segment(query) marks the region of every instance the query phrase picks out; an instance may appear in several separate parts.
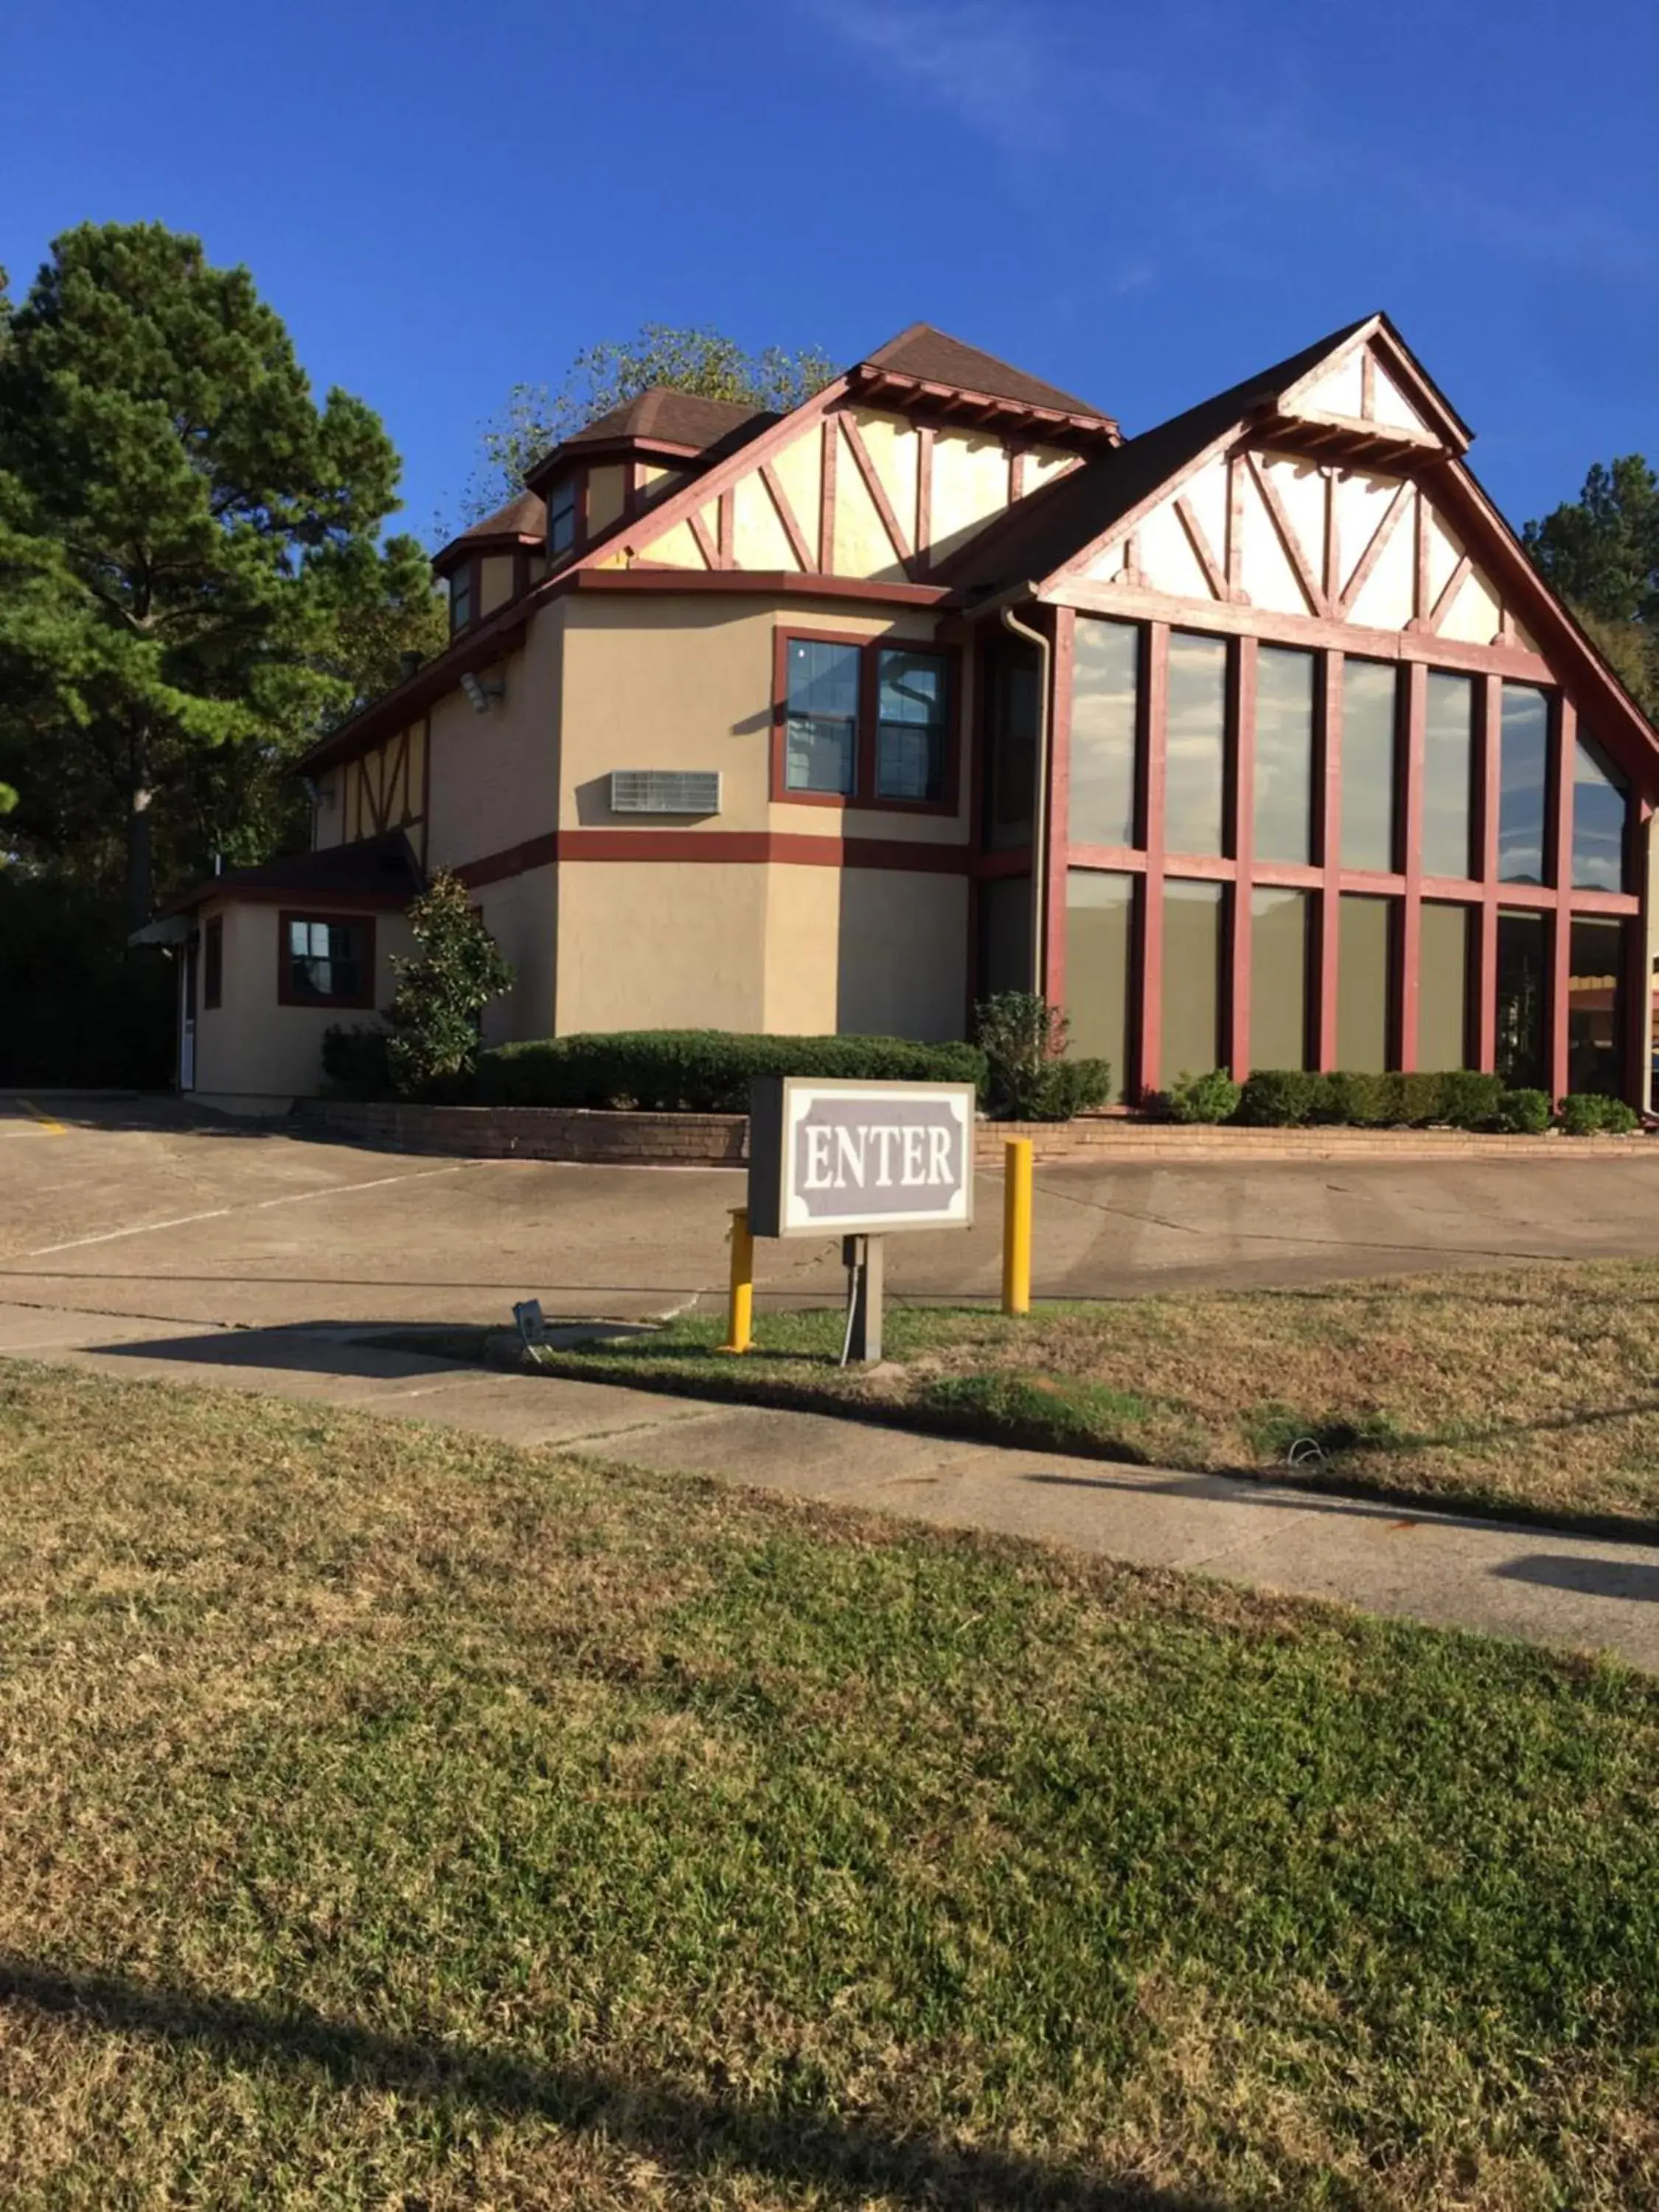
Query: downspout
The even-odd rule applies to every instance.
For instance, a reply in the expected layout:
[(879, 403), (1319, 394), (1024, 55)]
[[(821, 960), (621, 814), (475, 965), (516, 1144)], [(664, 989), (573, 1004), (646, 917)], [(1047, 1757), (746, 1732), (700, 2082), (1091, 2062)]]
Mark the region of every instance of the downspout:
[[(1000, 619), (1006, 629), (1037, 647), (1040, 664), (1039, 723), (1036, 739), (1033, 799), (1031, 934), (1032, 993), (1046, 1000), (1045, 936), (1047, 915), (1048, 801), (1052, 732), (1052, 644), (1047, 635), (1019, 620), (1010, 604), (1000, 609)], [(1026, 585), (1024, 596), (1035, 600), (1036, 586)]]

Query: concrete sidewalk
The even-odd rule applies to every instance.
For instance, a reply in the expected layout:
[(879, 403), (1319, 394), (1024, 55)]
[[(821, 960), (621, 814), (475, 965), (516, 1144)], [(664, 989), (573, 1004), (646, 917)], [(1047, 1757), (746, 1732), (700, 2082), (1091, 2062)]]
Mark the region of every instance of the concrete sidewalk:
[(1373, 1611), (1576, 1649), (1604, 1650), (1659, 1674), (1659, 1547), (1574, 1537), (1543, 1529), (1401, 1509), (1245, 1480), (1132, 1468), (1099, 1461), (946, 1440), (827, 1416), (730, 1407), (543, 1376), (495, 1374), (362, 1345), (349, 1329), (165, 1328), (150, 1320), (0, 1304), (0, 1355), (69, 1362), (111, 1376), (246, 1389), (483, 1432), (517, 1444), (568, 1448), (653, 1469), (702, 1474), (921, 1520), (1035, 1537), (1139, 1564), (1197, 1571), (1263, 1589), (1346, 1601)]

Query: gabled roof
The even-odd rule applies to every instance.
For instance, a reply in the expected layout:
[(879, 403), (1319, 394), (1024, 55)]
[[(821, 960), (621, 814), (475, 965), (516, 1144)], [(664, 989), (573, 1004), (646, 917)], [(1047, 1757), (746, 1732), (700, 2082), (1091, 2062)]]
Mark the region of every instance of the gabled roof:
[(1365, 326), (1364, 320), (1347, 325), (1111, 450), (1094, 457), (1022, 502), (939, 567), (935, 578), (970, 595), (1025, 580), (1042, 580), (1079, 554), (1237, 424), (1277, 400)]
[(1075, 397), (927, 324), (919, 323), (908, 326), (860, 363), (852, 373), (856, 382), (860, 369), (874, 368), (965, 392), (1012, 400), (1020, 404), (1108, 420), (1092, 403)]
[(423, 877), (406, 836), (400, 829), (371, 839), (278, 857), (261, 864), (209, 878), (161, 904), (159, 916), (179, 914), (220, 899), (270, 903), (303, 900), (358, 908), (402, 908), (423, 889)]

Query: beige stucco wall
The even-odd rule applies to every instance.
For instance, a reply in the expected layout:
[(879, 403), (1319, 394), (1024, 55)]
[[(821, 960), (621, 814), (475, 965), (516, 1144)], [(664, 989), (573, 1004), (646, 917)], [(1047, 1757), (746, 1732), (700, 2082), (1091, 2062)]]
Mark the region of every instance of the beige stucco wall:
[(705, 1027), (782, 1034), (857, 1032), (938, 1039), (962, 1035), (967, 981), (967, 886), (965, 878), (881, 869), (841, 869), (823, 865), (570, 861), (561, 863), (557, 1004), (559, 1032), (658, 1027)]
[(567, 602), (556, 601), (535, 613), (523, 646), (479, 675), (485, 686), (505, 681), (506, 695), (478, 715), (458, 688), (434, 704), (430, 716), (428, 866), (454, 868), (500, 853), (552, 830), (557, 818), (558, 748), (562, 631)]
[[(770, 799), (771, 713), (776, 632), (781, 629), (834, 633), (858, 641), (877, 635), (921, 644), (931, 642), (935, 625), (926, 611), (890, 614), (843, 611), (838, 605), (733, 597), (592, 593), (565, 603), (562, 825), (713, 831), (770, 830), (821, 836), (841, 834), (957, 843), (965, 841), (970, 777), (964, 760), (957, 813), (944, 817), (872, 808), (842, 810)], [(614, 816), (608, 804), (608, 775), (617, 768), (714, 769), (722, 774), (721, 813), (702, 819)], [(971, 699), (963, 699), (963, 726), (972, 727)]]
[(480, 619), (503, 605), (513, 596), (515, 562), (512, 554), (486, 556), (480, 563), (479, 588), (476, 618)]
[(559, 1033), (658, 1027), (708, 1027), (748, 1031), (764, 1029), (765, 927), (769, 868), (763, 864), (568, 861), (560, 864), (556, 1000)]
[[(242, 902), (206, 906), (198, 919), (202, 927), (216, 914), (223, 923), (222, 1006), (212, 1010), (200, 1005), (204, 968), (198, 963), (195, 1089), (226, 1103), (316, 1095), (321, 1087), (321, 1038), (330, 1025), (373, 1024), (374, 1011), (285, 1006), (277, 1002), (280, 908), (275, 903)], [(414, 948), (406, 920), (400, 913), (375, 912), (375, 1006), (388, 1004), (393, 988), (392, 954), (410, 955)]]
[(550, 864), (478, 889), (472, 896), (487, 927), (515, 970), (512, 991), (484, 1008), (482, 1035), (487, 1046), (512, 1040), (548, 1036), (554, 1033), (556, 908), (556, 871)]

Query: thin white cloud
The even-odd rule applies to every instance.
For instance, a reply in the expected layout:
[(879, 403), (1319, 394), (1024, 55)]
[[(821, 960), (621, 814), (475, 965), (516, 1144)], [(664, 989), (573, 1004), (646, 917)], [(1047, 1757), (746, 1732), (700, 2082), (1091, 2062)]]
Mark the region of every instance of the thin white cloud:
[(1054, 146), (1060, 129), (1054, 99), (1051, 66), (1042, 58), (1044, 44), (1030, 9), (1020, 9), (1000, 0), (919, 0), (919, 4), (898, 4), (898, 0), (812, 0), (813, 11), (825, 25), (856, 48), (884, 63), (936, 106), (1007, 154), (1025, 155)]

